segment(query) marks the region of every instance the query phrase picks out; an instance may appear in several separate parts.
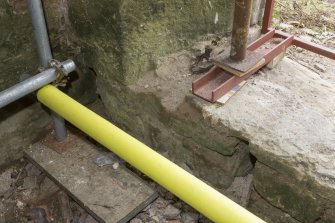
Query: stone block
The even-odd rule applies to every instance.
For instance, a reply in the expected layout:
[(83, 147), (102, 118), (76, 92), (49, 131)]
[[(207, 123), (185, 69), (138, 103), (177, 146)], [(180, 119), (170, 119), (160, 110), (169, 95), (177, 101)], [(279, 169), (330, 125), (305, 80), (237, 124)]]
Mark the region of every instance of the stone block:
[(282, 173), (266, 165), (257, 162), (255, 167), (254, 174), (254, 186), (258, 193), (274, 206), (280, 209), (284, 210), (288, 213), (293, 217), (302, 222), (310, 223), (314, 222), (322, 216), (326, 203), (324, 199), (317, 194), (313, 192), (308, 190), (299, 179), (292, 178), (292, 176), (288, 173)]
[(180, 0), (162, 1), (151, 0), (139, 1), (120, 1), (116, 0), (112, 1), (91, 1), (69, 0), (69, 15), (70, 21), (73, 25), (73, 29), (81, 40), (82, 46), (93, 52), (87, 59), (94, 63), (109, 67), (109, 72), (96, 71), (99, 75), (115, 78), (124, 83), (128, 83), (132, 82), (138, 78), (145, 72), (153, 68), (153, 61), (157, 58), (189, 46), (196, 40), (209, 33), (226, 33), (231, 30), (231, 26), (233, 7), (233, 2), (226, 0), (222, 1), (216, 0), (208, 1), (204, 0), (198, 1), (184, 1)]
[(14, 160), (19, 159), (22, 155), (22, 150), (28, 147), (31, 143), (36, 141), (40, 139), (46, 132), (48, 130), (47, 126), (50, 120), (46, 112), (42, 109), (40, 105), (29, 100), (25, 98), (0, 110), (0, 141), (2, 142), (0, 146), (0, 166), (5, 165)]
[(335, 223), (335, 205), (330, 206), (328, 209), (326, 209), (322, 218), (322, 222), (327, 223)]
[(288, 214), (281, 210), (281, 209), (277, 208), (269, 203), (269, 202), (265, 200), (253, 189), (251, 193), (251, 195), (247, 209), (265, 221), (270, 223), (301, 223), (301, 222), (295, 219)]
[(286, 53), (286, 50), (282, 52), (268, 63), (266, 66), (267, 68), (272, 69), (276, 67), (284, 58)]
[(255, 25), (259, 23), (261, 18), (263, 17), (264, 10), (265, 0), (253, 0), (253, 8), (251, 16), (250, 25)]

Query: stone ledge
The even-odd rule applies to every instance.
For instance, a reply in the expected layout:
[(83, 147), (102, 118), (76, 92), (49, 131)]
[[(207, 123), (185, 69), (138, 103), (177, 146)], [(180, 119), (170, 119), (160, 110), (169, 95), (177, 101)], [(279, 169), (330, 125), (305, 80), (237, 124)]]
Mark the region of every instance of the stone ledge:
[(244, 87), (224, 106), (210, 105), (203, 104), (203, 112), (204, 116), (221, 122), (223, 126), (235, 132), (236, 136), (245, 139), (250, 142), (249, 146), (251, 152), (262, 164), (256, 164), (254, 184), (259, 193), (271, 204), (285, 211), (302, 222), (313, 222), (318, 218), (327, 219), (325, 210), (329, 210), (335, 203), (335, 99), (335, 86), (325, 79), (320, 78), (316, 73), (289, 59), (284, 59), (276, 68), (271, 70), (265, 69), (250, 79)]
[[(264, 198), (274, 206), (285, 211), (295, 218), (303, 222), (309, 222), (318, 218), (327, 218), (325, 210), (330, 210), (335, 201), (335, 165), (333, 161), (335, 157), (335, 113), (334, 109), (335, 88), (331, 83), (299, 64), (289, 59), (284, 59), (274, 70), (264, 69), (249, 80), (246, 85), (225, 105), (211, 104), (191, 95), (190, 91), (191, 81), (198, 77), (189, 74), (188, 68), (191, 62), (191, 53), (184, 51), (179, 53), (171, 55), (164, 59), (160, 59), (155, 72), (151, 72), (139, 79), (135, 85), (130, 86), (131, 90), (138, 93), (155, 95), (169, 114), (186, 123), (191, 120), (182, 114), (186, 103), (201, 113), (202, 117), (191, 115), (200, 123), (204, 122), (209, 130), (214, 129), (226, 136), (227, 134), (232, 137), (248, 141), (251, 152), (258, 160), (258, 167), (255, 171), (255, 187)], [(276, 170), (276, 177), (267, 174), (261, 163)], [(309, 201), (309, 215), (305, 215), (305, 206), (299, 205), (304, 199)], [(290, 200), (297, 202), (289, 205), (284, 187), (292, 191)], [(282, 183), (277, 185), (277, 178), (286, 179)], [(264, 182), (264, 175), (268, 176), (266, 184), (262, 186)], [(278, 199), (286, 200), (278, 204)], [(184, 137), (197, 137), (191, 134)]]
[[(322, 79), (315, 73), (289, 59), (285, 59), (276, 69), (263, 71), (248, 81), (247, 85), (224, 106), (219, 107), (215, 105), (204, 106), (204, 113), (209, 116), (220, 120), (224, 126), (236, 131), (242, 137), (247, 139), (253, 145), (251, 149), (263, 163), (271, 166), (266, 157), (260, 153), (270, 154), (282, 160), (299, 172), (310, 176), (324, 186), (335, 190), (335, 141), (335, 112), (334, 108), (335, 86)], [(335, 196), (331, 199), (335, 202)]]

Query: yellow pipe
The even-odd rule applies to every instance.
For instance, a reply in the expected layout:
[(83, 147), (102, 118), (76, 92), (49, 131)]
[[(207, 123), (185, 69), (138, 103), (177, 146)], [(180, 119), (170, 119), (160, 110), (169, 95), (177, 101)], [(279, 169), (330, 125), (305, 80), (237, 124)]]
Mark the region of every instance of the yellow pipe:
[(53, 86), (48, 85), (37, 92), (38, 100), (87, 134), (125, 160), (184, 201), (206, 216), (214, 222), (227, 223), (263, 223), (265, 222), (197, 178), (187, 172), (161, 155), (115, 126), (109, 122), (74, 100)]

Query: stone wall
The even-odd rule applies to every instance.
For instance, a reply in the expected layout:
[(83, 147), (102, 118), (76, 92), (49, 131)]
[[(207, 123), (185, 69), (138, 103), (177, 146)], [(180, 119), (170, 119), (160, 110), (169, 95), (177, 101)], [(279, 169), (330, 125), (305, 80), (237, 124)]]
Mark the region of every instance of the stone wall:
[[(165, 1), (148, 0), (144, 1), (117, 0), (111, 1), (52, 0), (45, 2), (44, 6), (52, 49), (55, 58), (62, 60), (69, 58), (74, 59), (79, 68), (72, 76), (71, 86), (67, 90), (70, 94), (85, 103), (92, 101), (95, 97), (95, 77), (103, 84), (106, 80), (109, 84), (116, 82), (122, 86), (135, 80), (148, 70), (152, 69), (156, 58), (189, 46), (195, 41), (201, 39), (206, 33), (227, 33), (230, 29), (233, 10), (231, 1), (187, 1), (183, 0)], [(20, 75), (24, 73), (35, 74), (39, 65), (33, 35), (32, 28), (25, 0), (0, 0), (0, 90), (6, 89), (19, 81)], [(0, 139), (5, 142), (0, 147), (0, 165), (20, 157), (22, 149), (39, 138), (49, 120), (45, 111), (35, 103), (34, 97), (28, 97), (1, 110), (1, 126), (11, 125), (11, 130), (4, 127), (0, 129)], [(5, 140), (9, 135), (15, 138), (15, 143), (6, 144), (11, 141)], [(31, 114), (41, 117), (39, 124)], [(99, 91), (104, 91), (105, 84), (99, 85)], [(26, 126), (30, 126), (35, 131), (27, 131)], [(18, 114), (29, 118), (21, 119)], [(26, 140), (20, 140), (23, 136)], [(109, 89), (108, 84), (105, 88)]]
[[(24, 73), (32, 73), (37, 67), (37, 55), (34, 46), (34, 40), (32, 34), (32, 29), (27, 12), (27, 8), (24, 1), (10, 1), (0, 0), (0, 7), (0, 90), (6, 89), (19, 81), (19, 76)], [(31, 143), (31, 141), (36, 140), (41, 133), (42, 128), (47, 122), (46, 114), (40, 110), (31, 97), (28, 97), (0, 110), (0, 164), (4, 164), (21, 156), (20, 152), (23, 148)], [(30, 134), (28, 128), (31, 130)]]
[(130, 83), (138, 78), (145, 72), (155, 67), (153, 63), (156, 58), (189, 46), (196, 40), (200, 39), (205, 35), (209, 33), (227, 33), (231, 28), (231, 21), (233, 10), (233, 6), (232, 2), (227, 0), (223, 1), (213, 0), (215, 1), (183, 1), (179, 0), (165, 1), (155, 1), (151, 0), (139, 1), (126, 0), (120, 1), (89, 1), (69, 0), (69, 12), (70, 20), (73, 25), (75, 33), (78, 38), (76, 42), (80, 45), (88, 63), (94, 66), (99, 77), (107, 79), (113, 79), (123, 83)]
[(207, 38), (207, 34), (217, 34), (226, 35), (231, 29), (233, 6), (232, 1), (187, 1), (183, 0), (163, 1), (150, 0), (140, 1), (90, 1), (68, 0), (69, 18), (74, 32), (74, 43), (79, 47), (87, 66), (94, 70), (97, 76), (98, 91), (112, 120), (129, 133), (154, 148), (165, 154), (190, 171), (220, 188), (228, 188), (236, 175), (244, 175), (252, 165), (250, 161), (247, 149), (237, 149), (243, 146), (240, 140), (233, 137), (229, 137), (228, 130), (210, 130), (210, 126), (204, 121), (198, 122), (195, 117), (202, 116), (193, 105), (187, 102), (181, 107), (164, 106), (156, 94), (148, 94), (134, 89), (137, 81), (151, 71), (157, 69), (157, 59), (163, 56), (190, 46), (195, 42)]

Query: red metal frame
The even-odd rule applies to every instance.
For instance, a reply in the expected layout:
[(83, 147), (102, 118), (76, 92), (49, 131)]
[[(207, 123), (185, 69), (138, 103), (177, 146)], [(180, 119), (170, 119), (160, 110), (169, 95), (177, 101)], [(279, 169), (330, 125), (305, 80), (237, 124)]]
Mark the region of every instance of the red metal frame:
[[(335, 50), (307, 41), (305, 41), (299, 38), (295, 37), (294, 38), (292, 44), (293, 45), (321, 55), (329, 58), (335, 60)], [(262, 33), (264, 34), (272, 30), (270, 28), (272, 24), (272, 19), (273, 11), (275, 0), (266, 0), (265, 10), (263, 19), (262, 28)], [(286, 37), (290, 34), (280, 31), (276, 31), (276, 33), (275, 37), (279, 37), (281, 38)]]
[(283, 40), (272, 48), (268, 49), (260, 49), (260, 47), (270, 40), (276, 36), (276, 30), (270, 30), (269, 32), (248, 46), (247, 49), (251, 51), (257, 51), (263, 54), (263, 61), (255, 67), (248, 71), (244, 76), (240, 77), (234, 75), (224, 70), (217, 66), (214, 66), (208, 73), (196, 80), (192, 84), (192, 90), (194, 94), (208, 101), (213, 102), (217, 101), (217, 100), (235, 86), (242, 82), (244, 80), (248, 78), (256, 72), (291, 45), (293, 40), (293, 36), (285, 36), (281, 37)]
[[(324, 46), (314, 43), (300, 39), (301, 38), (294, 37), (292, 44), (296, 46), (312, 52), (329, 58), (335, 60), (335, 50), (333, 50)], [(289, 34), (286, 33), (281, 31), (277, 30), (275, 36), (275, 37), (284, 38), (288, 36)]]
[(265, 8), (264, 13), (262, 25), (262, 30), (260, 31), (264, 34), (268, 32), (268, 28), (271, 27), (272, 23), (272, 19), (274, 6), (275, 4), (275, 0), (266, 0)]
[[(206, 100), (214, 103), (231, 89), (243, 81), (247, 79), (281, 53), (285, 51), (289, 46), (294, 45), (329, 58), (335, 60), (335, 50), (330, 49), (298, 38), (284, 32), (270, 28), (272, 21), (272, 17), (275, 0), (267, 0), (266, 2), (263, 20), (262, 29), (263, 36), (248, 46), (247, 49), (251, 51), (257, 51), (264, 54), (262, 63), (248, 71), (244, 76), (240, 77), (234, 75), (224, 70), (217, 66), (215, 66), (207, 73), (192, 83), (192, 93)], [(283, 39), (279, 44), (269, 49), (261, 49), (261, 46), (265, 44), (273, 38), (279, 38)]]

